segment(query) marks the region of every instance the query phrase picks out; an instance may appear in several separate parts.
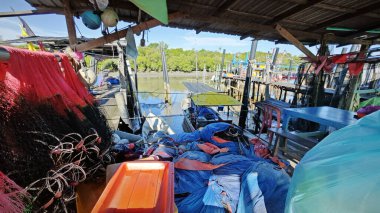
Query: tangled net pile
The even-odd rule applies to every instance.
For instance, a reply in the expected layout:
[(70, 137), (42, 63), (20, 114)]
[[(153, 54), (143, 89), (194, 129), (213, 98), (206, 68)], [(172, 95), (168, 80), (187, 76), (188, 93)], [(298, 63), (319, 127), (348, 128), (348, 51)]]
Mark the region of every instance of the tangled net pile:
[[(11, 54), (10, 60), (5, 63), (0, 61), (0, 171), (21, 187), (27, 187), (31, 197), (31, 210), (37, 210), (43, 208), (50, 211), (72, 207), (75, 185), (87, 179), (99, 176), (104, 172), (104, 167), (111, 160), (108, 154), (111, 138), (111, 132), (101, 111), (97, 108), (97, 104), (79, 80), (65, 55), (59, 54), (61, 62), (51, 53), (32, 52), (5, 47)], [(5, 211), (0, 205), (0, 213)]]
[[(51, 145), (44, 141), (40, 140), (35, 141), (48, 147), (50, 151), (50, 158), (53, 160), (55, 167), (47, 172), (47, 177), (42, 178), (30, 184), (26, 189), (33, 197), (32, 203), (38, 202), (36, 206), (41, 206), (42, 209), (47, 209), (52, 206), (54, 211), (64, 209), (66, 212), (66, 208), (65, 204), (71, 202), (75, 197), (75, 192), (74, 187), (88, 178), (86, 177), (93, 177), (99, 169), (103, 168), (103, 166), (112, 162), (112, 158), (109, 154), (109, 149), (101, 151), (98, 146), (102, 141), (96, 131), (92, 129), (93, 133), (83, 138), (79, 133), (71, 133), (64, 136), (60, 139), (53, 135), (48, 133), (32, 132), (34, 134), (44, 134), (53, 139), (56, 143), (55, 145)], [(52, 205), (54, 202), (59, 205)]]

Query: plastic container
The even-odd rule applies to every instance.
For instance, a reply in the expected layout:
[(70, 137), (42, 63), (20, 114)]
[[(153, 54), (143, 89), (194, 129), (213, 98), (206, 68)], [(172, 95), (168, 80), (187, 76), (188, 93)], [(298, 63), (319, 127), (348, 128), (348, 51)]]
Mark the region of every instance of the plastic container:
[(136, 161), (134, 162), (126, 162), (121, 165), (109, 182), (96, 204), (92, 210), (93, 213), (98, 212), (137, 212), (141, 213), (154, 212), (161, 212), (170, 213), (174, 212), (174, 173), (173, 164), (170, 162), (137, 161)]

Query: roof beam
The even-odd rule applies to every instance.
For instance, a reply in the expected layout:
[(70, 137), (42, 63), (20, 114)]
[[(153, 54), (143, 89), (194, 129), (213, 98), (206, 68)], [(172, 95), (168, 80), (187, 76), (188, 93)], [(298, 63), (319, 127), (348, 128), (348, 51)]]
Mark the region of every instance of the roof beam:
[[(258, 32), (277, 33), (276, 29), (270, 25), (266, 25), (245, 21), (243, 22), (232, 19), (220, 17), (205, 16), (199, 15), (188, 15), (187, 17), (183, 17), (185, 20), (188, 16), (189, 19), (194, 20), (201, 22), (208, 23), (213, 23), (215, 22), (224, 23), (225, 25), (237, 27), (246, 27), (250, 29), (254, 29), (253, 33), (248, 36), (252, 36)], [(315, 39), (317, 41), (321, 40), (322, 35), (315, 33), (297, 30), (289, 29), (289, 32), (298, 37), (301, 38)], [(340, 43), (344, 42), (349, 43), (366, 44), (371, 42), (369, 41), (365, 41), (354, 39), (339, 37), (330, 34), (329, 41)]]
[(297, 39), (288, 31), (284, 28), (277, 24), (276, 27), (275, 27), (279, 34), (289, 41), (290, 42), (295, 46), (302, 52), (307, 56), (313, 60), (313, 61), (317, 61), (317, 57), (309, 50)]
[(370, 25), (353, 32), (351, 32), (344, 34), (344, 37), (351, 37), (351, 38), (359, 36), (363, 33), (365, 33), (367, 31), (373, 30), (379, 28), (380, 28), (380, 23), (377, 23)]
[[(273, 17), (262, 15), (255, 14), (251, 13), (244, 12), (228, 9), (226, 12), (237, 15), (249, 17), (255, 19), (259, 18), (260, 19), (271, 20)], [(312, 24), (298, 21), (291, 20), (285, 19), (280, 22), (286, 23), (300, 25), (306, 26), (310, 27), (313, 26)]]
[(266, 24), (273, 24), (278, 22), (293, 15), (306, 9), (310, 7), (323, 1), (324, 0), (310, 0), (306, 2), (308, 3), (298, 5), (276, 16), (270, 21), (266, 22)]
[(34, 15), (49, 14), (53, 14), (59, 12), (63, 13), (62, 12), (58, 10), (53, 10), (49, 9), (45, 10), (43, 9), (40, 9), (36, 10), (32, 10), (18, 11), (4, 12), (0, 12), (0, 18), (5, 17), (10, 17), (25, 16)]
[(72, 9), (72, 6), (70, 2), (70, 0), (65, 0), (63, 1), (64, 7), (64, 13), (67, 27), (69, 39), (69, 42), (70, 46), (73, 46), (78, 43), (77, 42), (76, 30), (75, 25), (73, 13), (71, 7)]
[(378, 9), (380, 8), (380, 2), (378, 1), (376, 1), (376, 2), (369, 5), (361, 8), (357, 10), (353, 13), (348, 13), (331, 19), (318, 24), (315, 26), (307, 29), (306, 31), (313, 31), (322, 28), (327, 27), (332, 25), (354, 17), (359, 16)]
[[(128, 29), (125, 29), (120, 31), (112, 33), (96, 39), (83, 43), (74, 46), (74, 50), (81, 52), (89, 50), (112, 42), (122, 38), (126, 36)], [(155, 19), (151, 19), (149, 20), (141, 23), (132, 27), (132, 30), (135, 34), (148, 29), (158, 26), (162, 24), (161, 22)], [(182, 17), (185, 15), (182, 13), (177, 12), (169, 14), (169, 21), (171, 21), (177, 18)]]
[[(222, 14), (228, 9), (235, 3), (238, 1), (236, 0), (226, 0), (220, 5), (216, 8), (214, 10), (210, 15), (213, 16), (218, 16)], [(210, 24), (209, 25), (205, 25), (200, 27), (196, 29), (196, 33), (199, 34), (203, 29), (208, 27)]]
[[(353, 8), (342, 6), (332, 5), (332, 4), (320, 2), (320, 3), (313, 5), (312, 7), (338, 12), (349, 13), (354, 13), (356, 10)], [(282, 0), (280, 1), (286, 2), (300, 4), (306, 4), (307, 2), (307, 0)], [(380, 18), (380, 14), (369, 12), (365, 14), (362, 15), (366, 15), (364, 16), (375, 18)]]

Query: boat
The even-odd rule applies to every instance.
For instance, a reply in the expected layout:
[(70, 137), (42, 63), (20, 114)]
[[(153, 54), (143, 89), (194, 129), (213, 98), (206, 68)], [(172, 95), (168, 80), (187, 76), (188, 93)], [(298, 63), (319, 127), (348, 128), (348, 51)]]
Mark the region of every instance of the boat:
[[(227, 116), (226, 118), (223, 117), (217, 112), (225, 109), (223, 107), (238, 106), (242, 104), (231, 97), (227, 95), (214, 92), (207, 92), (194, 95), (190, 94), (188, 98), (185, 98), (182, 103), (182, 109), (184, 112), (184, 117), (183, 128), (185, 132), (192, 132), (199, 128), (203, 127), (211, 123), (222, 122), (232, 123), (232, 117)], [(216, 106), (217, 110), (214, 109)]]

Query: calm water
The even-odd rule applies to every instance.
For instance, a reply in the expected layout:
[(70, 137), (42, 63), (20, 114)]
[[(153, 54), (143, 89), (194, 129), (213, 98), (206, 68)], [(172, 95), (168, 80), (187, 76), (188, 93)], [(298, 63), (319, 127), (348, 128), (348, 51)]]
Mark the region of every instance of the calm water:
[(196, 82), (196, 78), (180, 77), (169, 77), (171, 93), (170, 96), (171, 104), (165, 104), (165, 98), (164, 81), (162, 77), (138, 77), (138, 87), (139, 95), (138, 95), (141, 107), (144, 115), (147, 115), (150, 111), (156, 115), (161, 115), (162, 117), (176, 133), (183, 132), (182, 126), (183, 118), (183, 113), (181, 107), (181, 103), (183, 99), (187, 97), (187, 89), (182, 83), (186, 81), (191, 82)]

